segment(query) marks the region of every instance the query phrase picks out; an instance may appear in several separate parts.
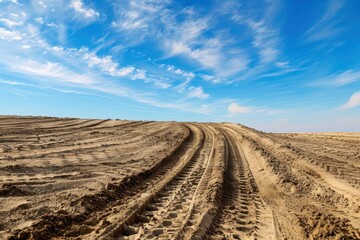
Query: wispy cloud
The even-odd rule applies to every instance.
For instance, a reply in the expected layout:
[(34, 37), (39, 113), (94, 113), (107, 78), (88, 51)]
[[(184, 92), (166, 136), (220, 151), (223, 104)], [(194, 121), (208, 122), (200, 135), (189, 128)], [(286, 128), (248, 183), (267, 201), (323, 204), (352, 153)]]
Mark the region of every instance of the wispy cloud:
[(131, 75), (131, 73), (133, 73), (135, 69), (134, 67), (127, 67), (119, 68), (119, 64), (113, 61), (112, 57), (113, 56), (109, 55), (102, 57), (97, 56), (95, 52), (90, 52), (87, 48), (83, 48), (78, 51), (77, 52), (84, 61), (87, 62), (88, 66), (92, 68), (96, 67), (103, 71), (103, 72), (112, 76), (117, 76), (122, 77)]
[(334, 77), (331, 81), (332, 84), (339, 86), (346, 85), (360, 80), (360, 71), (348, 70)]
[(155, 35), (160, 32), (156, 32), (154, 28), (158, 26), (159, 21), (168, 13), (166, 6), (171, 2), (167, 0), (161, 0), (157, 1), (153, 0), (145, 1), (134, 0), (128, 2), (124, 4), (115, 4), (116, 8), (116, 18), (111, 24), (114, 29), (118, 30), (121, 35), (128, 44), (133, 45), (141, 43), (144, 39), (150, 35)]
[(200, 74), (200, 77), (204, 80), (210, 82), (214, 84), (227, 83), (227, 80), (225, 78), (217, 77), (212, 75), (204, 74)]
[(206, 31), (211, 27), (207, 24), (208, 19), (202, 18), (204, 19), (188, 20), (170, 31), (174, 33), (163, 37), (165, 50), (168, 52), (168, 57), (173, 56), (182, 56), (196, 62), (205, 69), (213, 71), (215, 74), (226, 77), (242, 71), (247, 68), (249, 61), (248, 56), (242, 51), (240, 49), (234, 48), (224, 45), (225, 40), (219, 35), (210, 38), (205, 36)]
[(347, 103), (346, 103), (340, 108), (345, 109), (349, 109), (353, 108), (358, 107), (360, 106), (360, 91), (356, 92), (350, 97), (350, 98)]
[(251, 4), (244, 4), (234, 1), (230, 1), (220, 7), (220, 13), (230, 16), (230, 19), (237, 25), (240, 30), (246, 29), (246, 34), (242, 37), (251, 43), (247, 46), (246, 50), (249, 56), (248, 68), (239, 75), (233, 80), (238, 81), (252, 79), (259, 79), (270, 72), (272, 75), (276, 71), (284, 73), (284, 69), (292, 68), (284, 52), (284, 47), (283, 38), (281, 30), (281, 23), (277, 16), (281, 15), (282, 7), (283, 2), (274, 0), (276, 1), (255, 1), (255, 5), (261, 5), (261, 8), (253, 8)]
[(147, 70), (136, 68), (133, 66), (128, 66), (120, 67), (118, 63), (114, 61), (112, 55), (99, 56), (95, 51), (91, 51), (87, 48), (76, 49), (76, 48), (65, 49), (61, 47), (56, 46), (51, 48), (54, 53), (60, 55), (68, 60), (72, 58), (75, 62), (86, 63), (87, 67), (97, 70), (98, 73), (115, 77), (127, 78), (133, 80), (142, 80), (147, 83), (150, 83), (157, 88), (168, 89), (170, 86), (168, 82), (164, 82), (161, 78), (151, 75), (147, 74)]
[(277, 59), (280, 54), (279, 44), (280, 42), (278, 30), (269, 28), (266, 24), (265, 18), (261, 20), (259, 21), (250, 20), (246, 20), (248, 25), (253, 32), (254, 36), (252, 44), (255, 48), (259, 49), (260, 59), (262, 63), (268, 63), (273, 62)]
[[(12, 86), (20, 86), (27, 87), (44, 89), (48, 89), (56, 91), (63, 93), (77, 94), (84, 95), (91, 95), (88, 93), (83, 91), (73, 90), (74, 89), (57, 88), (48, 86), (44, 86), (36, 84), (34, 84), (23, 82), (10, 81), (6, 80), (1, 80), (0, 78), (0, 83)], [(95, 94), (91, 94), (93, 95)]]
[(95, 10), (91, 8), (85, 6), (82, 0), (72, 0), (70, 4), (71, 9), (72, 8), (78, 13), (80, 17), (82, 17), (86, 19), (90, 19), (92, 20), (97, 18), (101, 14)]
[(28, 60), (25, 62), (18, 62), (17, 64), (13, 64), (12, 67), (14, 71), (28, 75), (54, 79), (61, 82), (66, 82), (79, 84), (83, 85), (92, 84), (96, 82), (93, 78), (84, 74), (79, 74), (72, 71), (61, 65), (62, 64), (47, 61), (46, 63), (40, 63), (33, 60)]
[[(130, 39), (131, 44), (140, 44), (145, 38), (156, 39), (159, 43), (158, 48), (164, 52), (165, 58), (176, 57), (186, 58), (189, 62), (194, 63), (203, 69), (211, 71), (218, 75), (227, 76), (237, 73), (247, 68), (249, 61), (248, 57), (245, 52), (238, 48), (234, 47), (229, 47), (223, 43), (229, 40), (224, 38), (220, 33), (212, 36), (206, 34), (212, 27), (209, 22), (210, 18), (206, 16), (199, 16), (194, 9), (190, 8), (178, 9), (170, 9), (169, 6), (175, 7), (168, 1), (149, 1), (143, 2), (137, 1), (133, 1), (126, 5), (122, 5), (118, 14), (118, 19), (112, 24), (120, 33), (126, 39)], [(137, 35), (136, 39), (132, 38)]]
[(231, 117), (240, 114), (250, 114), (248, 113), (254, 114), (271, 115), (275, 115), (280, 114), (285, 112), (283, 110), (269, 109), (256, 107), (240, 105), (236, 102), (231, 102), (233, 103), (230, 103), (227, 109), (228, 113), (228, 117)]
[(196, 75), (192, 72), (188, 72), (179, 68), (178, 68), (173, 65), (160, 64), (159, 67), (163, 69), (166, 69), (166, 71), (183, 77), (185, 80), (181, 83), (174, 87), (175, 90), (180, 93), (183, 93), (188, 86), (191, 82), (194, 77), (196, 77)]
[(140, 1), (137, 0), (129, 2), (128, 9), (122, 8), (120, 12), (120, 17), (121, 21), (119, 27), (126, 30), (135, 29), (141, 29), (148, 28), (152, 21), (150, 20), (155, 20), (157, 14), (164, 9), (166, 5), (170, 3), (169, 1), (165, 0), (156, 1), (152, 0), (148, 1)]
[(352, 70), (347, 70), (340, 73), (335, 73), (331, 74), (328, 76), (320, 78), (313, 82), (309, 84), (312, 86), (316, 86), (335, 87), (339, 87), (347, 85), (360, 81), (360, 71), (355, 70), (351, 69)]
[(306, 31), (305, 36), (308, 42), (309, 41), (318, 41), (323, 40), (336, 35), (342, 30), (342, 27), (340, 26), (340, 22), (338, 18), (336, 18), (337, 15), (345, 5), (345, 0), (331, 0), (326, 7), (326, 8), (323, 14), (319, 20), (310, 28)]

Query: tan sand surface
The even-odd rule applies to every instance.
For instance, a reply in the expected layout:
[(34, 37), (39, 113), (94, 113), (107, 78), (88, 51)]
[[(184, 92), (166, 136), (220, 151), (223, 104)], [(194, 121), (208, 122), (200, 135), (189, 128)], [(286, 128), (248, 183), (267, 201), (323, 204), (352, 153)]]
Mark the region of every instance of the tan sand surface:
[(266, 133), (237, 124), (223, 123), (189, 123), (61, 118), (0, 116), (0, 239), (195, 239), (360, 239), (360, 133), (284, 133), (280, 134)]

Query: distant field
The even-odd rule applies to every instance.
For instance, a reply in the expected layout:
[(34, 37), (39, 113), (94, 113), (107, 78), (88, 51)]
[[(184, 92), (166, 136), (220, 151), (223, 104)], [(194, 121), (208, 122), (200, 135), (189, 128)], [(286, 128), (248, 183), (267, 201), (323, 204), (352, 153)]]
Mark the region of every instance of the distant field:
[(268, 134), (235, 124), (156, 122), (111, 120), (89, 120), (68, 118), (22, 117), (0, 116), (0, 239), (360, 239), (360, 133), (282, 134)]

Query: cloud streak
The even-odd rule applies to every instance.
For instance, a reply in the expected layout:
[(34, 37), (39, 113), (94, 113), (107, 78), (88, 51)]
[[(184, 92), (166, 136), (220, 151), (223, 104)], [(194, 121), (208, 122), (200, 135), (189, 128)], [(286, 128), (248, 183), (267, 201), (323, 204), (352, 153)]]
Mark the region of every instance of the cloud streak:
[(248, 106), (240, 105), (236, 102), (231, 102), (227, 108), (228, 113), (228, 117), (231, 117), (240, 114), (254, 114), (271, 115), (275, 115), (280, 114), (285, 112), (281, 110), (271, 109), (261, 108)]
[(360, 81), (360, 71), (354, 70), (355, 69), (351, 69), (339, 73), (333, 74), (329, 76), (320, 78), (319, 80), (314, 81), (309, 85), (312, 86), (319, 86), (336, 87), (340, 87), (352, 84), (357, 82)]
[(13, 70), (19, 73), (34, 76), (45, 78), (49, 78), (54, 79), (61, 82), (65, 82), (78, 84), (85, 85), (93, 84), (97, 81), (91, 77), (84, 74), (78, 74), (70, 70), (58, 63), (52, 62), (41, 63), (31, 60), (12, 65)]
[(345, 0), (331, 0), (327, 6), (322, 16), (312, 27), (307, 30), (305, 34), (307, 41), (311, 42), (324, 40), (328, 38), (332, 37), (336, 35), (341, 31), (341, 27), (339, 26), (340, 22), (337, 18), (335, 18), (337, 14), (341, 11), (345, 4)]

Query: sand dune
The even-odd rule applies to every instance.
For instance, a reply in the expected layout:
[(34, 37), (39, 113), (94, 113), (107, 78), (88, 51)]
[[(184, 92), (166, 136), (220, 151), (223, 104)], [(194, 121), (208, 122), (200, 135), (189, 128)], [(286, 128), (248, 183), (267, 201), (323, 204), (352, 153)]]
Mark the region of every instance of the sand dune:
[(360, 134), (349, 133), (268, 134), (236, 124), (156, 122), (111, 120), (88, 120), (67, 118), (21, 117), (1, 116), (0, 124), (0, 239), (360, 239)]

